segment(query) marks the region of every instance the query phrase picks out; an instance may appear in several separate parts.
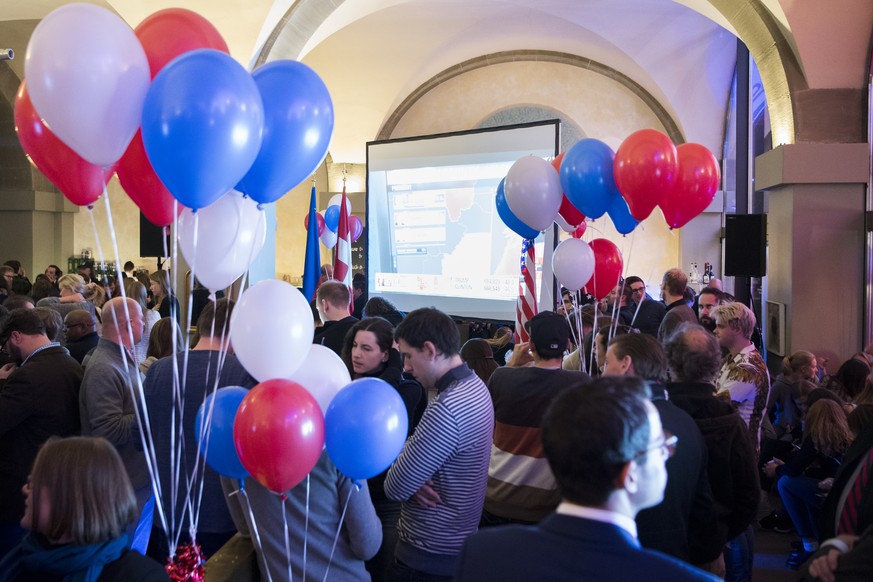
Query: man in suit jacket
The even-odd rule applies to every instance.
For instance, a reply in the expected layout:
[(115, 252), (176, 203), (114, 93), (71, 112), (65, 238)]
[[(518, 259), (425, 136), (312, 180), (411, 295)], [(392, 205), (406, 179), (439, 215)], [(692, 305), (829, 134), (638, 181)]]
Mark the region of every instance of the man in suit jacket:
[(12, 362), (0, 368), (0, 555), (11, 548), (25, 534), (18, 524), (24, 512), (24, 499), (21, 492), (39, 448), (51, 436), (69, 436), (78, 434), (80, 426), (78, 396), (83, 375), (82, 368), (61, 345), (48, 339), (43, 321), (33, 310), (15, 309), (10, 314), (0, 334), (0, 344)]
[(554, 400), (545, 416), (542, 437), (545, 454), (560, 489), (563, 501), (555, 512), (533, 527), (515, 525), (485, 529), (469, 538), (461, 555), (455, 580), (576, 580), (599, 581), (651, 579), (678, 581), (719, 579), (664, 554), (641, 548), (636, 536), (635, 516), (642, 509), (656, 505), (662, 501), (667, 478), (665, 463), (676, 443), (666, 438), (657, 410), (647, 398), (648, 390), (638, 378), (601, 378), (588, 385), (567, 390)]

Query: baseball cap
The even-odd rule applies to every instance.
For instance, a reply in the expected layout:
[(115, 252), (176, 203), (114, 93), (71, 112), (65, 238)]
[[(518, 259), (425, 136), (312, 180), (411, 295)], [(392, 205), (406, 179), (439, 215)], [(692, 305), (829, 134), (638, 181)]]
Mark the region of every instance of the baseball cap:
[(526, 328), (530, 334), (531, 340), (534, 346), (540, 349), (561, 350), (566, 348), (570, 333), (570, 327), (565, 317), (552, 311), (544, 311), (539, 313), (535, 316), (526, 324)]

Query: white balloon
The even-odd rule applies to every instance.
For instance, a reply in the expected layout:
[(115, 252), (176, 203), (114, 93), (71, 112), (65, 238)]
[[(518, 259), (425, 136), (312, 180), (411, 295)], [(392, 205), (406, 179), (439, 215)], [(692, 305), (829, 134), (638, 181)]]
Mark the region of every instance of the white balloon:
[[(339, 207), (341, 203), (342, 198), (342, 194), (336, 194), (330, 198), (327, 207), (335, 206)], [(349, 215), (353, 214), (352, 213), (352, 206), (351, 201), (347, 195), (346, 203), (346, 207)]]
[(587, 284), (593, 275), (595, 266), (595, 258), (594, 253), (588, 243), (578, 239), (571, 238), (563, 241), (555, 248), (552, 258), (552, 267), (555, 276), (564, 287), (571, 291), (577, 291)]
[(516, 161), (510, 168), (504, 181), (504, 191), (507, 204), (514, 215), (526, 225), (541, 232), (550, 226), (558, 214), (563, 197), (559, 174), (550, 163), (536, 156), (526, 156)]
[(109, 165), (119, 160), (140, 126), (145, 98), (151, 78), (145, 51), (130, 26), (112, 12), (94, 4), (72, 3), (60, 7), (48, 14), (35, 29), (28, 44), (24, 66), (29, 94), (35, 108), (55, 135), (88, 162), (103, 166)]
[(331, 231), (327, 226), (323, 231), (320, 237), (321, 242), (326, 248), (331, 249), (336, 245), (338, 236), (336, 232)]
[(265, 213), (258, 209), (258, 203), (235, 190), (231, 190), (212, 204), (195, 212), (185, 207), (179, 218), (178, 238), (182, 253), (198, 280), (210, 290), (217, 291), (230, 285), (246, 271), (262, 249), (266, 238), (266, 222)]
[(315, 398), (318, 402), (323, 414), (327, 411), (328, 406), (336, 394), (352, 381), (347, 367), (340, 357), (329, 348), (317, 344), (313, 344), (303, 364), (289, 378), (306, 388)]
[(247, 371), (259, 381), (278, 378), (291, 378), (310, 353), (314, 334), (313, 316), (308, 301), (295, 287), (281, 280), (262, 280), (243, 292), (231, 316), (230, 335), (234, 352)]

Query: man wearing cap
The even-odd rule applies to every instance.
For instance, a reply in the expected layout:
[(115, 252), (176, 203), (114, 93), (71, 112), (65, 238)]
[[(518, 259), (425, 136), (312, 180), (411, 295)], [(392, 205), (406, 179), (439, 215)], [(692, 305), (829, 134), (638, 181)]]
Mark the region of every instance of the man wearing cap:
[(529, 350), (535, 364), (530, 367), (501, 367), (494, 371), (487, 384), (494, 406), (495, 422), (482, 526), (510, 523), (535, 523), (556, 509), (561, 499), (557, 484), (545, 457), (540, 436), (542, 420), (546, 410), (552, 401), (567, 388), (591, 381), (586, 373), (561, 369), (563, 355), (568, 346), (570, 329), (566, 319), (557, 313), (548, 311), (540, 313), (531, 319), (527, 326), (530, 334)]

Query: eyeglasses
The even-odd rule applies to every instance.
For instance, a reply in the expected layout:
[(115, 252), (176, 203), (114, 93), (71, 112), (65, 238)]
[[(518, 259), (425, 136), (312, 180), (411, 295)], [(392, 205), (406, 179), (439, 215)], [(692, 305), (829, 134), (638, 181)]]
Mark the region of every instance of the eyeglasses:
[(632, 288), (631, 289), (631, 293), (634, 294), (640, 294), (645, 293), (645, 288), (643, 285), (642, 287)]
[(671, 458), (675, 453), (678, 440), (678, 436), (673, 435), (666, 431), (664, 431), (664, 438), (662, 442), (651, 446), (635, 455), (634, 460), (639, 460), (654, 451), (660, 451), (664, 457), (665, 460)]

